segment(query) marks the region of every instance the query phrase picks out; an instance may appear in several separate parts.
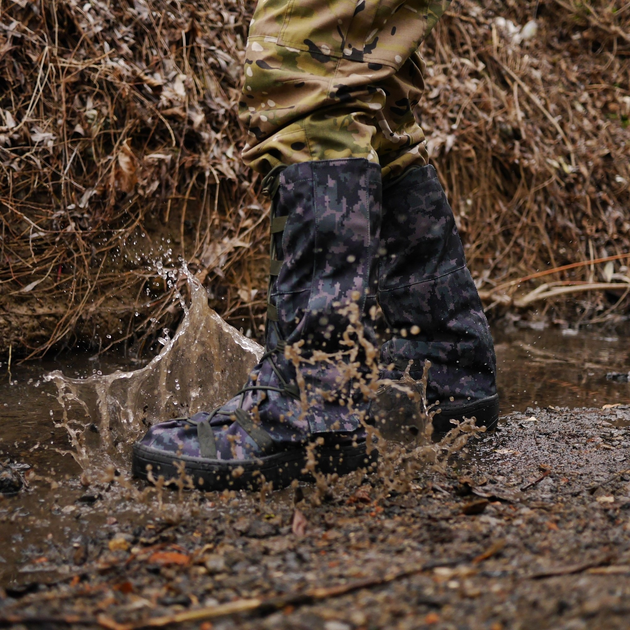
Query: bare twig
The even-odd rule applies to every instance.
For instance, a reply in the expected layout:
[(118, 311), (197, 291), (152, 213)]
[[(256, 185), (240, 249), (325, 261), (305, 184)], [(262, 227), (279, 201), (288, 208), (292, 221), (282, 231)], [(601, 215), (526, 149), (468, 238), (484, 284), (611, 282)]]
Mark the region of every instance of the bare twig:
[(567, 575), (571, 575), (581, 573), (596, 567), (601, 567), (610, 564), (615, 557), (609, 555), (599, 559), (578, 564), (564, 566), (533, 573), (527, 576), (528, 579), (532, 579), (534, 580)]
[(613, 474), (609, 478), (602, 482), (598, 484), (593, 485), (588, 488), (588, 492), (592, 494), (599, 489), (605, 486), (625, 474), (630, 474), (630, 469), (625, 469)]
[[(380, 576), (353, 581), (338, 586), (314, 588), (304, 592), (265, 600), (257, 598), (240, 600), (227, 603), (145, 620), (131, 624), (112, 624), (110, 620), (104, 616), (99, 617), (99, 624), (105, 627), (120, 630), (139, 630), (143, 628), (158, 627), (189, 622), (206, 620), (245, 612), (263, 614), (269, 614), (275, 611), (291, 606), (301, 606), (332, 598), (339, 597), (359, 590), (383, 585), (437, 568), (462, 564), (468, 560), (460, 558), (451, 560), (434, 561)], [(488, 558), (499, 550), (493, 545), (491, 553), (486, 552)], [(483, 553), (478, 562), (482, 562), (485, 558)]]

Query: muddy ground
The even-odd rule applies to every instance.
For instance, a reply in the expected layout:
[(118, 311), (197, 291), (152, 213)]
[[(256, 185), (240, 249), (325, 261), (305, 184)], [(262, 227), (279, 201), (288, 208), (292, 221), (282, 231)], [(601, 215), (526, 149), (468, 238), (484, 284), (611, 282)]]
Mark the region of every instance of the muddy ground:
[(7, 541), (39, 527), (42, 537), (22, 550), (18, 573), (0, 593), (0, 625), (18, 627), (88, 626), (120, 629), (168, 624), (214, 630), (269, 628), (324, 630), (451, 628), (626, 628), (630, 605), (630, 468), (627, 461), (630, 445), (630, 405), (601, 410), (532, 409), (506, 417), (496, 433), (484, 436), (452, 459), (442, 472), (427, 468), (411, 476), (407, 490), (382, 474), (351, 475), (323, 495), (312, 485), (266, 495), (143, 491), (139, 485), (71, 480), (61, 483), (31, 479), (29, 492), (43, 492), (40, 509), (23, 510), (23, 494), (0, 501), (0, 530)]

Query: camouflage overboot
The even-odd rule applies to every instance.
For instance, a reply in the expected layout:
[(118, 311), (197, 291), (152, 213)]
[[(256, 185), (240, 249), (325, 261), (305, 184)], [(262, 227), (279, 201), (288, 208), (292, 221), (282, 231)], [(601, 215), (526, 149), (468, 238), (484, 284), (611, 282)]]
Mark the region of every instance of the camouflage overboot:
[[(499, 405), (495, 379), (496, 361), (492, 338), (475, 285), (469, 272), (451, 208), (432, 165), (412, 168), (385, 188), (384, 195), (378, 299), (386, 321), (394, 336), (381, 348), (381, 361), (386, 368), (382, 377), (399, 381), (410, 364), (410, 377), (421, 380), (425, 359), (431, 362), (426, 394), (428, 403), (439, 403), (440, 412), (433, 418), (434, 432), (445, 433), (453, 427), (453, 422), (475, 417), (478, 424), (493, 428), (498, 420)], [(398, 402), (411, 408), (403, 396), (397, 395)]]
[(147, 479), (149, 465), (153, 476), (176, 477), (183, 466), (198, 487), (209, 490), (251, 487), (264, 480), (279, 488), (302, 476), (307, 460), (316, 462), (320, 472), (344, 474), (368, 464), (371, 456), (367, 453), (364, 426), (369, 403), (357, 395), (357, 380), (350, 375), (362, 359), (357, 352), (363, 332), (360, 324), (367, 307), (369, 284), (375, 280), (375, 261), (381, 213), (381, 168), (361, 158), (300, 163), (274, 169), (263, 183), (272, 200), (272, 243), (265, 354), (253, 370), (244, 388), (232, 399), (212, 412), (201, 412), (188, 419), (176, 419), (156, 424), (133, 448), (133, 473)]

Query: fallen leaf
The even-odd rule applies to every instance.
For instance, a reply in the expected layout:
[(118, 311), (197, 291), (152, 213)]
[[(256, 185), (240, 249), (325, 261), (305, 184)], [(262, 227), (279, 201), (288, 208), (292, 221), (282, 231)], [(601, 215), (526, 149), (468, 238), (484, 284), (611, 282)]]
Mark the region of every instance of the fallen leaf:
[(155, 552), (148, 558), (147, 562), (150, 564), (159, 564), (164, 566), (171, 565), (177, 565), (184, 566), (190, 564), (190, 556), (177, 552), (163, 551), (165, 552)]
[(137, 182), (137, 170), (138, 162), (136, 157), (126, 140), (121, 146), (116, 159), (116, 165), (112, 172), (113, 182), (114, 186), (119, 190), (126, 193), (132, 192)]
[(115, 590), (120, 592), (124, 594), (129, 594), (133, 592), (134, 592), (134, 588), (130, 581), (126, 581), (118, 584), (116, 584), (112, 587), (114, 591)]
[(615, 499), (614, 496), (608, 495), (602, 495), (604, 496), (600, 496), (596, 497), (596, 501), (603, 504), (604, 503), (614, 503)]
[(503, 488), (494, 484), (481, 488), (477, 487), (472, 489), (472, 493), (477, 496), (492, 501), (501, 501), (511, 503), (515, 503), (521, 500), (521, 494), (511, 489)]
[(109, 541), (108, 546), (111, 551), (127, 551), (129, 548), (129, 542), (123, 538), (115, 537)]
[[(226, 238), (221, 241), (210, 241), (204, 249), (200, 257), (200, 261), (203, 266), (212, 268), (216, 267), (220, 269), (226, 262), (230, 253), (237, 248), (245, 248), (250, 247), (248, 243), (237, 238)], [(248, 297), (252, 299), (251, 293)]]
[(606, 282), (610, 283), (612, 281), (614, 272), (614, 263), (610, 260), (605, 266), (603, 271), (603, 275)]
[(511, 455), (520, 456), (522, 452), (511, 449), (506, 448), (503, 448), (495, 450), (495, 453), (502, 455)]
[(305, 536), (307, 529), (308, 525), (308, 521), (304, 515), (299, 509), (295, 508), (292, 521), (292, 530), (293, 534), (299, 537)]
[(29, 292), (39, 284), (47, 278), (43, 277), (30, 283), (19, 291), (22, 293), (27, 293)]
[(114, 620), (102, 614), (99, 614), (96, 619), (98, 624), (103, 627), (109, 630), (129, 630), (131, 626), (128, 624), (120, 624)]
[(587, 573), (591, 574), (600, 575), (625, 575), (630, 574), (630, 566), (626, 565), (610, 565), (612, 566), (595, 567), (587, 570)]
[(480, 499), (471, 502), (464, 505), (462, 509), (462, 513), (466, 515), (475, 515), (483, 513), (490, 502), (486, 499)]
[(49, 132), (45, 132), (38, 128), (39, 127), (35, 127), (31, 130), (30, 134), (32, 141), (37, 144), (41, 143), (45, 143), (51, 146), (56, 137), (53, 133)]
[(15, 120), (10, 111), (6, 110), (0, 110), (0, 113), (2, 113), (4, 117), (5, 123), (7, 129), (13, 129), (17, 124)]
[(478, 564), (488, 559), (501, 551), (505, 547), (506, 543), (505, 539), (498, 539), (484, 552), (479, 555), (472, 560), (472, 564)]
[(243, 302), (247, 303), (252, 302), (258, 291), (257, 289), (239, 289), (237, 292), (239, 297)]
[(357, 490), (346, 502), (350, 504), (357, 503), (363, 503), (368, 504), (372, 502), (372, 501), (368, 487), (364, 486), (360, 486)]

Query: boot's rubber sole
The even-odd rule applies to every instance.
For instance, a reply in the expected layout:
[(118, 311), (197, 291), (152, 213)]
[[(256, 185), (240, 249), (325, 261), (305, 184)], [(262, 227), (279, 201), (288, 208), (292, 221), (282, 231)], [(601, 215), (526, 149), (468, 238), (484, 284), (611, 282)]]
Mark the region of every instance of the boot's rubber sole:
[[(272, 483), (275, 490), (289, 485), (294, 480), (313, 481), (312, 475), (304, 471), (307, 461), (306, 445), (298, 445), (294, 448), (252, 460), (212, 460), (187, 456), (179, 456), (136, 443), (133, 447), (132, 476), (149, 481), (157, 481), (160, 476), (167, 482), (181, 477), (182, 463), (184, 467), (184, 474), (190, 477), (195, 487), (201, 490), (214, 491), (247, 489), (254, 490), (259, 488), (263, 479), (267, 483)], [(368, 455), (365, 440), (354, 443), (319, 445), (313, 450), (317, 464), (316, 469), (319, 473), (344, 475), (361, 468), (369, 468), (375, 463), (377, 455), (375, 448)]]
[[(419, 404), (404, 393), (404, 389), (396, 389), (390, 386), (380, 391), (372, 406), (371, 413), (377, 427), (385, 439), (404, 442), (424, 433), (426, 424), (426, 416), (420, 409)], [(440, 405), (432, 420), (434, 438), (440, 439), (458, 424), (467, 419), (475, 417), (477, 426), (485, 426), (488, 431), (495, 429), (499, 416), (499, 399), (497, 394), (466, 404)]]
[(488, 431), (495, 429), (499, 418), (499, 400), (498, 393), (494, 395), (465, 405), (457, 405), (452, 407), (444, 406), (439, 407), (440, 411), (433, 418), (434, 433), (441, 434), (446, 434), (459, 423), (466, 419), (475, 417), (477, 426), (485, 426)]

